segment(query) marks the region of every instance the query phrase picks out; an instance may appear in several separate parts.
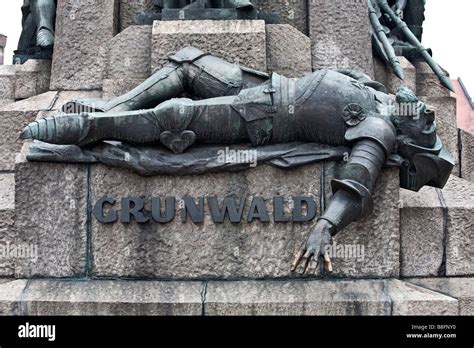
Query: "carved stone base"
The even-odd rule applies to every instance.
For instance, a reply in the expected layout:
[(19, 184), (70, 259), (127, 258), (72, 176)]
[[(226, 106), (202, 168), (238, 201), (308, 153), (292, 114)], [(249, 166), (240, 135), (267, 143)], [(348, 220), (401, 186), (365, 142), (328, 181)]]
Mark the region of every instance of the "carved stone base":
[[(246, 201), (244, 217), (249, 213), (252, 197), (262, 197), (266, 203), (269, 215), (273, 214), (273, 196), (280, 196), (284, 198), (287, 216), (291, 211), (292, 196), (312, 196), (321, 212), (320, 200), (329, 198), (329, 183), (339, 168), (332, 162), (309, 165), (294, 170), (284, 170), (265, 165), (242, 172), (175, 177), (168, 176), (142, 177), (126, 170), (97, 165), (36, 163), (25, 161), (22, 156), (16, 166), (17, 188), (16, 192), (17, 226), (22, 230), (21, 239), (38, 241), (40, 255), (38, 263), (24, 262), (17, 268), (19, 276), (76, 276), (87, 273), (96, 277), (121, 277), (159, 279), (255, 279), (266, 278), (275, 279), (293, 276), (289, 271), (293, 256), (311, 228), (311, 223), (306, 223), (252, 222), (232, 223), (227, 219), (221, 224), (212, 222), (206, 200), (204, 223), (181, 222), (182, 207), (178, 206), (176, 218), (168, 224), (148, 223), (127, 223), (101, 224), (90, 213), (98, 200), (106, 196), (118, 200), (116, 209), (120, 210), (120, 199), (126, 197), (142, 197), (146, 203), (145, 209), (149, 209), (152, 197), (175, 197), (178, 201), (186, 195), (196, 198), (216, 196), (221, 203), (225, 197), (233, 195)], [(368, 277), (382, 277), (399, 276), (399, 260), (398, 170), (392, 169), (383, 172), (376, 193), (374, 215), (354, 225), (335, 239), (336, 249), (339, 244), (347, 253), (334, 254), (335, 276)], [(48, 255), (54, 255), (54, 262)]]

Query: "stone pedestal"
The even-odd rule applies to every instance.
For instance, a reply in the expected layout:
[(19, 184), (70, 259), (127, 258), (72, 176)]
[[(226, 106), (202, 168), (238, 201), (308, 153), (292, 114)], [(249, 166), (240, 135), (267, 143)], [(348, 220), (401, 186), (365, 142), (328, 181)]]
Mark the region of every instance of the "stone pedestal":
[(468, 276), (473, 274), (473, 253), (474, 227), (474, 212), (472, 198), (474, 194), (474, 187), (472, 183), (452, 175), (445, 188), (442, 190), (425, 187), (418, 193), (402, 190), (401, 197), (401, 275), (405, 277), (426, 276)]
[(308, 35), (308, 0), (288, 1), (260, 0), (254, 0), (252, 1), (260, 11), (271, 12), (277, 13), (279, 17), (282, 24), (288, 24), (299, 30), (302, 34)]
[[(21, 246), (29, 246), (37, 248), (38, 255), (37, 259), (26, 257), (14, 259), (15, 276), (19, 278), (26, 278), (41, 274), (56, 277), (64, 277), (85, 275), (86, 264), (85, 255), (87, 235), (83, 230), (87, 216), (87, 210), (85, 198), (87, 185), (87, 166), (43, 163), (38, 166), (26, 161), (26, 154), (31, 143), (19, 141), (7, 143), (10, 147), (2, 150), (1, 154), (9, 154), (8, 160), (9, 168), (15, 169), (15, 188), (12, 193), (15, 197), (15, 203), (22, 209), (16, 209), (15, 230), (15, 244)], [(14, 122), (15, 128), (7, 133), (17, 137), (23, 127), (37, 118), (57, 114), (62, 105), (68, 101), (79, 98), (88, 98), (101, 97), (94, 92), (49, 92), (42, 95), (12, 104), (15, 108), (23, 111), (11, 111), (7, 114), (23, 123)], [(26, 111), (31, 105), (42, 110)], [(48, 272), (43, 272), (46, 267)], [(23, 151), (17, 150), (23, 147)]]
[(138, 0), (140, 1), (132, 0), (133, 1), (127, 0), (120, 0), (120, 31), (126, 30), (125, 29), (136, 24), (136, 18), (138, 14), (149, 12), (155, 12), (154, 0)]
[(47, 60), (28, 60), (27, 62), (21, 65), (16, 65), (16, 80), (15, 99), (26, 99), (48, 91), (49, 91), (51, 71), (51, 61)]
[(101, 89), (105, 64), (107, 43), (116, 35), (118, 29), (118, 18), (119, 0), (95, 0), (93, 5), (88, 1), (64, 0), (58, 2), (56, 21), (56, 36), (52, 66), (51, 90), (84, 90)]
[[(290, 212), (292, 196), (311, 196), (318, 203), (324, 195), (329, 199), (329, 184), (339, 167), (330, 163), (309, 165), (302, 168), (286, 171), (265, 165), (243, 172), (180, 177), (161, 176), (145, 178), (124, 170), (97, 165), (88, 166), (25, 162), (20, 160), (17, 164), (17, 182), (16, 203), (18, 211), (17, 224), (23, 232), (22, 238), (39, 240), (41, 251), (54, 256), (56, 263), (44, 258), (39, 265), (26, 265), (21, 273), (48, 276), (76, 276), (87, 267), (86, 273), (98, 277), (116, 277), (162, 279), (236, 279), (285, 278), (291, 276), (289, 269), (293, 256), (310, 230), (311, 223), (245, 222), (231, 223), (227, 218), (223, 224), (212, 222), (206, 199), (204, 223), (181, 222), (182, 207), (178, 207), (175, 220), (167, 224), (149, 223), (144, 224), (130, 223), (101, 224), (88, 213), (97, 201), (105, 196), (120, 200), (124, 197), (143, 197), (149, 210), (152, 197), (175, 197), (179, 200), (187, 195), (196, 198), (217, 196), (220, 200), (232, 194), (245, 200), (244, 218), (248, 214), (252, 197), (262, 197), (265, 201), (271, 217), (273, 212), (272, 201), (274, 196), (281, 196), (285, 199), (287, 216)], [(399, 268), (398, 222), (398, 176), (396, 170), (386, 170), (380, 178), (377, 190), (374, 215), (356, 224), (338, 236), (335, 242), (351, 252), (334, 256), (335, 275), (358, 277), (377, 276), (381, 277), (398, 276)], [(58, 239), (61, 243), (48, 243)]]
[(373, 77), (374, 71), (372, 53), (372, 45), (370, 33), (370, 25), (368, 15), (368, 6), (366, 1), (350, 1), (346, 2), (321, 0), (309, 0), (309, 20), (310, 36), (312, 41), (313, 59), (313, 69), (330, 68), (341, 68), (350, 69), (363, 72)]
[(438, 276), (443, 274), (443, 258), (445, 249), (444, 212), (444, 208), (441, 203), (440, 198), (440, 193), (433, 188), (425, 187), (418, 193), (401, 189), (400, 219), (401, 249), (401, 276), (405, 277), (426, 276)]
[(429, 278), (427, 279), (409, 279), (408, 281), (419, 286), (438, 292), (457, 299), (459, 306), (459, 315), (464, 316), (474, 316), (474, 278)]
[(16, 78), (16, 70), (14, 65), (0, 65), (0, 102), (6, 103), (9, 102), (13, 102), (15, 98)]
[(265, 22), (261, 20), (244, 20), (214, 21), (209, 20), (205, 21), (155, 21), (153, 26), (152, 39), (151, 67), (153, 72), (161, 68), (168, 63), (167, 57), (187, 46), (193, 46), (222, 58), (230, 62), (259, 70), (266, 71), (267, 66), (266, 57), (266, 41)]
[(417, 79), (417, 95), (421, 96), (440, 97), (449, 97), (451, 92), (446, 88), (442, 86), (438, 78), (434, 73), (430, 66), (425, 61), (419, 61), (414, 63), (416, 69)]
[(442, 192), (442, 199), (446, 209), (446, 218), (445, 222), (446, 238), (446, 276), (469, 276), (474, 274), (474, 184), (468, 181), (461, 179), (453, 174)]
[(17, 234), (14, 228), (15, 214), (14, 195), (15, 185), (14, 174), (0, 174), (0, 277), (13, 277), (14, 273), (14, 264), (15, 258), (18, 254), (15, 255), (16, 250), (15, 239)]
[(275, 72), (283, 75), (287, 77), (295, 78), (302, 77), (312, 72), (311, 55), (311, 43), (310, 39), (288, 24), (283, 25), (266, 25), (267, 54), (267, 68), (269, 72)]
[(35, 120), (39, 112), (45, 110), (49, 110), (58, 92), (48, 92), (37, 96), (18, 102), (0, 106), (0, 120), (2, 135), (0, 138), (0, 170), (11, 170), (14, 168), (15, 156), (19, 153), (23, 143), (19, 138), (19, 134), (26, 125)]
[(474, 135), (470, 133), (460, 130), (459, 138), (458, 140), (461, 147), (461, 155), (460, 153), (461, 166), (460, 166), (462, 178), (469, 181), (474, 183)]
[(151, 75), (151, 56), (152, 26), (131, 26), (126, 29), (113, 38), (108, 46), (108, 48), (103, 88), (104, 97), (110, 97), (117, 96), (129, 91), (137, 86)]

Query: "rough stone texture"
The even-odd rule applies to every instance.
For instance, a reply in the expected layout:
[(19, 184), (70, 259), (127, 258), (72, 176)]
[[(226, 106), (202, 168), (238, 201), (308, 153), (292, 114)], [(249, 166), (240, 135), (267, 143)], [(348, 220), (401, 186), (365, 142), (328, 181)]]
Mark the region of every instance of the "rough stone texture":
[(389, 294), (392, 301), (392, 315), (397, 316), (452, 316), (458, 314), (458, 301), (451, 297), (409, 283), (396, 280), (391, 281), (387, 281), (387, 286), (386, 290)]
[(16, 70), (14, 65), (0, 65), (0, 100), (15, 100), (16, 77), (15, 72)]
[[(62, 106), (68, 102), (76, 99), (80, 99), (84, 98), (87, 99), (102, 98), (102, 91), (59, 91), (57, 97), (53, 106), (50, 110), (61, 110)], [(81, 112), (80, 110), (77, 110), (76, 113)]]
[(447, 209), (447, 220), (446, 233), (447, 237), (446, 252), (446, 274), (449, 276), (474, 275), (474, 184), (468, 181), (464, 180), (452, 175), (446, 186), (442, 192), (442, 196)]
[(110, 43), (108, 48), (106, 72), (105, 77), (110, 79), (141, 78), (145, 79), (149, 77), (151, 72), (151, 48), (152, 26), (133, 26), (128, 28), (113, 38)]
[(288, 281), (280, 282), (276, 281), (222, 282), (210, 282), (207, 287), (205, 307), (205, 315), (214, 316), (248, 316), (252, 315), (289, 316), (344, 315), (390, 315), (391, 309), (391, 301), (388, 295), (384, 293), (384, 281), (351, 280), (353, 281)]
[(399, 79), (392, 71), (390, 67), (386, 67), (387, 73), (387, 87), (390, 93), (395, 94), (400, 86), (404, 85), (410, 88), (416, 93), (417, 87), (417, 78), (416, 69), (411, 62), (404, 57), (399, 57), (400, 62), (405, 74), (404, 80)]
[(127, 28), (136, 24), (135, 20), (137, 15), (141, 13), (150, 12), (155, 12), (154, 0), (120, 0), (120, 31), (124, 30)]
[(437, 132), (443, 143), (451, 153), (456, 164), (456, 167), (453, 172), (454, 174), (459, 175), (459, 169), (458, 164), (459, 160), (458, 151), (458, 144), (456, 110), (457, 106), (456, 99), (452, 97), (430, 97), (420, 97), (420, 99), (426, 103), (429, 107), (435, 110), (437, 128)]
[(193, 46), (222, 58), (233, 63), (264, 71), (266, 71), (266, 40), (265, 23), (261, 20), (243, 20), (213, 21), (208, 20), (204, 21), (155, 21), (153, 26), (152, 43), (152, 73), (168, 64), (167, 57), (187, 46)]
[(103, 87), (104, 97), (118, 96), (132, 89), (149, 77), (151, 73), (151, 48), (152, 26), (133, 26), (128, 28), (113, 38), (108, 47), (107, 59)]
[(388, 75), (387, 70), (385, 65), (381, 59), (374, 55), (373, 59), (374, 71), (374, 80), (379, 82), (386, 86), (388, 85)]
[(138, 86), (146, 80), (144, 79), (105, 79), (103, 82), (103, 97), (107, 99), (108, 98), (112, 98), (126, 93)]
[[(140, 225), (136, 223), (104, 225), (92, 219), (92, 242), (94, 259), (93, 274), (97, 276), (116, 277), (114, 276), (184, 279), (212, 278), (223, 279), (244, 277), (251, 278), (276, 277), (288, 276), (293, 254), (310, 228), (310, 224), (282, 224), (274, 223), (264, 224), (260, 222), (233, 224), (227, 220), (224, 224), (214, 224), (211, 220), (210, 213), (206, 203), (204, 224), (195, 225), (189, 221), (185, 225), (181, 221), (181, 208), (177, 210), (176, 218), (172, 223), (161, 225), (154, 223)], [(99, 166), (93, 166), (91, 176), (91, 199), (94, 205), (100, 197), (107, 196), (119, 199), (126, 196), (144, 197), (149, 205), (151, 197), (174, 197), (178, 200), (187, 194), (192, 197), (209, 196), (216, 196), (221, 199), (230, 195), (243, 198), (248, 197), (244, 217), (249, 211), (251, 198), (255, 196), (265, 197), (269, 209), (272, 196), (281, 194), (287, 199), (299, 195), (315, 197), (318, 202), (320, 182), (320, 165), (314, 165), (291, 171), (284, 171), (264, 165), (255, 169), (239, 173), (224, 173), (198, 176), (176, 177), (163, 176), (148, 178), (144, 178), (127, 171)]]
[(462, 178), (469, 181), (474, 183), (474, 135), (465, 131), (461, 130), (460, 133), (460, 143), (462, 147), (461, 156), (461, 174)]
[(14, 197), (15, 183), (13, 174), (0, 174), (0, 277), (13, 277), (14, 273), (14, 259), (9, 251), (10, 247), (14, 246), (15, 238), (16, 234), (14, 228), (14, 220), (15, 214)]
[(9, 104), (13, 103), (16, 101), (13, 99), (0, 99), (0, 107), (2, 107)]
[(72, 281), (38, 280), (31, 283), (23, 296), (22, 303), (25, 310), (25, 315), (55, 316), (86, 315), (84, 316), (97, 315), (114, 316), (121, 315), (184, 316), (198, 316), (202, 314), (202, 302), (201, 293), (204, 285), (199, 282), (157, 282), (143, 281), (139, 282), (121, 281)]
[(370, 31), (370, 25), (368, 15), (368, 6), (366, 1), (350, 1), (343, 4), (339, 1), (315, 0), (309, 1), (309, 18), (310, 36), (312, 41), (313, 63), (313, 69), (328, 68), (345, 68), (363, 72), (373, 77), (374, 72), (372, 52), (372, 45)]
[(457, 299), (459, 306), (459, 315), (470, 316), (474, 316), (474, 278), (433, 278), (429, 279), (408, 279), (408, 281), (415, 284)]
[(19, 139), (19, 135), (23, 128), (31, 122), (35, 120), (39, 112), (43, 110), (49, 110), (57, 94), (56, 92), (49, 92), (15, 103), (11, 103), (0, 107), (0, 126), (2, 136), (0, 138), (0, 170), (13, 170), (16, 155), (21, 149), (23, 142)]
[(64, 0), (58, 2), (56, 24), (56, 38), (53, 57), (51, 83), (51, 90), (78, 90), (101, 89), (106, 57), (107, 45), (117, 32), (118, 26), (118, 0), (95, 0), (93, 5), (88, 1)]
[(421, 96), (440, 97), (450, 97), (450, 91), (446, 88), (442, 86), (437, 76), (433, 72), (429, 65), (423, 61), (413, 62), (416, 69), (417, 79), (417, 95)]
[(271, 12), (275, 12), (279, 15), (280, 19), (280, 23), (285, 24), (289, 24), (296, 28), (301, 32), (306, 35), (308, 35), (308, 0), (288, 1), (262, 0), (253, 0), (253, 2), (257, 7), (261, 11)]
[(23, 148), (15, 167), (16, 172), (15, 177), (16, 185), (15, 196), (16, 218), (15, 227), (20, 233), (17, 238), (17, 244), (32, 245), (38, 248), (38, 259), (34, 260), (30, 258), (17, 260), (15, 270), (16, 277), (48, 276), (53, 277), (69, 277), (85, 275), (87, 240), (86, 230), (87, 212), (87, 166), (74, 164), (35, 163), (26, 161), (26, 155), (30, 144), (26, 143)]
[(28, 60), (27, 62), (21, 65), (16, 65), (16, 80), (15, 99), (24, 99), (32, 97), (45, 92), (49, 91), (51, 71), (51, 61), (47, 60)]
[(205, 315), (285, 315), (294, 316), (319, 315), (452, 315), (457, 313), (457, 300), (398, 280), (347, 280), (345, 281), (335, 281), (275, 282), (270, 281), (260, 282), (210, 282), (207, 287), (205, 307)]
[[(346, 246), (346, 248), (353, 246), (363, 249), (363, 255), (354, 253), (348, 257), (337, 257), (332, 259), (334, 268), (333, 275), (341, 277), (367, 277), (374, 276), (399, 277), (400, 227), (398, 203), (399, 199), (399, 180), (398, 169), (386, 169), (378, 180), (374, 197), (374, 211), (370, 216), (351, 225), (336, 236), (333, 241), (335, 246)], [(329, 202), (331, 195), (329, 187), (330, 180), (334, 177), (333, 170), (327, 166), (325, 182), (327, 183), (326, 202)]]
[(5, 316), (17, 316), (22, 314), (22, 310), (20, 301), (23, 292), (27, 284), (27, 280), (7, 280), (4, 282), (0, 282), (0, 315)]
[(301, 77), (311, 73), (312, 69), (311, 52), (311, 43), (310, 39), (294, 28), (289, 25), (266, 25), (267, 54), (267, 67), (269, 71), (278, 73), (288, 77)]
[(400, 193), (401, 198), (400, 211), (401, 256), (401, 276), (405, 277), (424, 276), (438, 276), (443, 262), (444, 244), (443, 207), (440, 201), (439, 195), (435, 188), (425, 187), (418, 193), (402, 189)]
[[(206, 205), (206, 216), (203, 224), (182, 223), (180, 208), (173, 222), (162, 226), (155, 223), (140, 225), (136, 223), (104, 225), (92, 219), (92, 244), (94, 259), (93, 272), (95, 276), (114, 277), (118, 276), (184, 279), (224, 279), (247, 278), (251, 279), (288, 277), (293, 256), (305, 238), (310, 228), (310, 224), (248, 223), (216, 225), (210, 221), (210, 214)], [(241, 173), (231, 173), (186, 177), (161, 177), (144, 178), (127, 171), (99, 166), (93, 166), (91, 176), (91, 199), (94, 205), (99, 198), (108, 196), (119, 200), (123, 197), (144, 197), (149, 205), (151, 197), (182, 197), (186, 195), (194, 197), (215, 195), (220, 198), (234, 194), (238, 197), (249, 197), (244, 215), (248, 213), (251, 197), (260, 196), (271, 202), (272, 196), (280, 194), (288, 200), (293, 196), (312, 196), (319, 203), (321, 163), (290, 171), (283, 171), (266, 165)], [(379, 184), (380, 193), (375, 197), (376, 208), (373, 216), (357, 224), (335, 240), (340, 244), (362, 244), (365, 248), (365, 261), (356, 258), (334, 259), (336, 276), (399, 276), (399, 250), (398, 179), (396, 170), (389, 170), (383, 174)], [(267, 204), (272, 214), (271, 204)]]

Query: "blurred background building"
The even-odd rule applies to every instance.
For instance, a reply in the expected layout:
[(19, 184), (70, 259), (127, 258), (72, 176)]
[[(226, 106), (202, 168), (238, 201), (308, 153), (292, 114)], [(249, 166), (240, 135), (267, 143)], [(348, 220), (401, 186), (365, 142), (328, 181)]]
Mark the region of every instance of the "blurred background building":
[(453, 95), (457, 100), (457, 124), (459, 128), (467, 132), (474, 133), (474, 104), (472, 99), (466, 87), (461, 78), (456, 79), (458, 80), (452, 80), (455, 87), (456, 91)]
[(3, 65), (4, 63), (4, 50), (6, 45), (7, 37), (7, 36), (0, 34), (0, 65)]

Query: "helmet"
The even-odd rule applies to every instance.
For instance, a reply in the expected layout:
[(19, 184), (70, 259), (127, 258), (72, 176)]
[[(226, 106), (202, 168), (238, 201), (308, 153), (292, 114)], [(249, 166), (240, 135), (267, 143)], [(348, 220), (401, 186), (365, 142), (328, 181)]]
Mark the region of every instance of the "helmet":
[(448, 180), (454, 167), (454, 163), (452, 155), (442, 143), (438, 135), (434, 148), (427, 148), (411, 143), (402, 141), (400, 145), (400, 153), (405, 160), (400, 169), (400, 187), (417, 192), (424, 186), (430, 186), (438, 188), (443, 188)]

